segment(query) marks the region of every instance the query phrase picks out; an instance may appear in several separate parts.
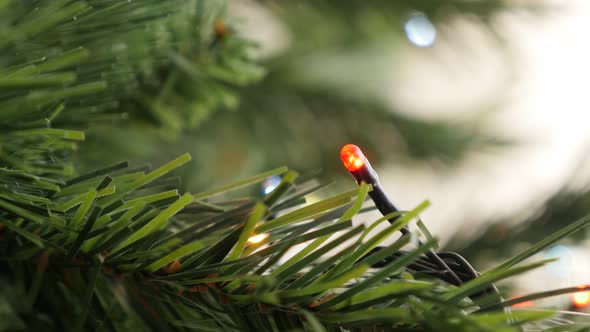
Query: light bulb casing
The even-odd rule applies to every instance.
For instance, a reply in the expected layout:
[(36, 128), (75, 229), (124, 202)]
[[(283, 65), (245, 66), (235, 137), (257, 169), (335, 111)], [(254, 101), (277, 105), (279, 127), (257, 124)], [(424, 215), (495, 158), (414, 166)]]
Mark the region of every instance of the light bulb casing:
[(347, 169), (352, 172), (356, 171), (363, 167), (365, 162), (366, 162), (366, 158), (359, 147), (353, 144), (346, 144), (341, 150), (340, 156), (342, 161)]
[(379, 181), (377, 173), (372, 167), (368, 159), (364, 155), (359, 147), (353, 144), (346, 144), (341, 150), (340, 156), (344, 165), (350, 173), (359, 185), (362, 181), (372, 185), (377, 185)]

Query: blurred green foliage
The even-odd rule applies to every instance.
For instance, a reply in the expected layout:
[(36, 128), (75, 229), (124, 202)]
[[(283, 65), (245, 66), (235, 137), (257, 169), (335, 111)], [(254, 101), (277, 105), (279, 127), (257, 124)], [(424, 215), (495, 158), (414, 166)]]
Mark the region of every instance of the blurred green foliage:
[[(218, 15), (225, 28), (223, 37), (215, 36), (215, 21), (201, 19), (200, 39), (193, 39), (188, 35), (174, 35), (190, 47), (183, 47), (179, 53), (184, 58), (170, 57), (149, 80), (140, 80), (139, 91), (120, 99), (119, 111), (145, 116), (153, 122), (125, 122), (117, 124), (122, 130), (111, 131), (111, 124), (91, 127), (89, 141), (79, 155), (79, 164), (92, 165), (99, 160), (117, 161), (122, 158), (137, 160), (162, 161), (184, 151), (191, 151), (198, 167), (183, 174), (189, 189), (211, 185), (217, 178), (232, 178), (285, 163), (301, 170), (324, 169), (324, 176), (333, 177), (341, 173), (336, 155), (343, 144), (354, 142), (364, 147), (375, 163), (394, 160), (398, 162), (434, 161), (452, 164), (461, 160), (469, 151), (505, 145), (508, 141), (483, 133), (481, 124), (466, 120), (453, 123), (415, 118), (393, 107), (382, 96), (385, 72), (391, 67), (401, 49), (410, 45), (405, 38), (402, 24), (413, 11), (422, 11), (439, 26), (459, 15), (477, 16), (484, 24), (505, 6), (501, 1), (454, 1), (442, 3), (430, 1), (345, 1), (294, 2), (282, 1), (259, 1), (262, 8), (269, 11), (287, 31), (287, 47), (259, 60), (268, 73), (262, 78), (260, 69), (244, 61), (253, 50), (251, 45), (236, 37), (241, 35), (241, 23), (234, 18)], [(207, 64), (221, 65), (224, 75), (201, 75), (212, 70)], [(240, 90), (238, 97), (229, 87), (254, 81), (258, 82)], [(211, 176), (199, 177), (203, 171)]]

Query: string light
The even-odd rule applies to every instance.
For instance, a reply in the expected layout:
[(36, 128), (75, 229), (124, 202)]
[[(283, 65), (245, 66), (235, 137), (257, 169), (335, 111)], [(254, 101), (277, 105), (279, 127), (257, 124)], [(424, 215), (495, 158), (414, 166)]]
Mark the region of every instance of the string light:
[[(375, 188), (379, 183), (377, 172), (372, 167), (367, 159), (359, 147), (353, 144), (346, 144), (341, 150), (340, 157), (344, 165), (352, 176), (356, 179), (357, 183), (360, 184), (363, 182), (370, 184)], [(387, 197), (377, 198), (376, 204), (380, 204), (377, 201), (384, 202)], [(371, 197), (375, 201), (374, 193), (380, 191), (378, 190), (370, 192)]]
[(278, 187), (282, 180), (280, 176), (276, 175), (268, 177), (261, 183), (261, 190), (263, 195), (267, 195), (271, 193), (276, 187)]
[(253, 245), (261, 243), (263, 241), (270, 236), (268, 233), (264, 233), (260, 234), (257, 234), (252, 236), (247, 240), (249, 244)]
[[(572, 294), (572, 301), (575, 306), (579, 308), (585, 307), (589, 305), (590, 303), (590, 291), (581, 291)], [(579, 288), (585, 288), (584, 286), (580, 286)]]
[[(382, 215), (388, 215), (400, 211), (387, 196), (381, 187), (377, 173), (372, 167), (367, 159), (364, 155), (359, 147), (353, 144), (347, 144), (341, 149), (340, 156), (343, 163), (349, 172), (355, 179), (359, 185), (363, 182), (371, 185), (372, 189), (369, 193), (369, 195)], [(463, 282), (434, 251), (430, 249), (426, 254), (441, 270), (445, 271), (455, 285), (461, 285)], [(407, 226), (403, 226), (400, 230), (404, 235), (411, 233)], [(395, 216), (387, 220), (393, 224), (401, 215)], [(470, 271), (474, 275), (478, 274), (474, 271)]]
[[(281, 176), (274, 175), (264, 179), (261, 184), (261, 191), (264, 196), (268, 195), (280, 185), (282, 180)], [(247, 241), (248, 245), (257, 245), (261, 243), (271, 235), (267, 233), (263, 233), (261, 234), (255, 234), (249, 237)], [(262, 223), (258, 223), (259, 226)]]
[[(362, 152), (358, 146), (351, 144), (347, 144), (341, 149), (340, 156), (344, 165), (359, 185), (363, 183), (370, 184), (371, 188), (368, 194), (373, 201), (376, 207), (383, 216), (389, 215), (400, 211), (387, 196), (380, 185), (378, 175)], [(426, 254), (428, 263), (434, 265), (436, 274), (441, 279), (457, 286), (461, 285), (466, 281), (476, 278), (480, 275), (463, 257), (456, 253), (450, 252), (438, 254), (433, 249), (427, 249)], [(497, 299), (498, 305), (505, 310), (509, 310), (501, 303), (505, 302), (495, 284), (491, 284), (483, 290), (476, 294), (471, 295), (472, 298), (476, 298), (488, 296), (492, 293)], [(454, 262), (458, 267), (456, 271), (450, 268), (441, 257), (446, 257)], [(400, 228), (400, 232), (405, 235), (411, 234), (409, 228), (405, 226)], [(398, 214), (388, 219), (389, 222), (393, 224), (402, 214)], [(484, 308), (482, 311), (492, 310)], [(418, 244), (423, 245), (419, 239)], [(458, 273), (463, 279), (459, 278)]]
[(549, 249), (545, 252), (545, 256), (550, 259), (558, 259), (558, 261), (552, 264), (550, 264), (546, 267), (546, 271), (556, 277), (566, 278), (572, 274), (576, 265), (575, 258), (573, 252), (567, 246), (563, 245), (556, 245)]
[(404, 30), (409, 41), (414, 45), (421, 48), (428, 47), (433, 45), (436, 39), (437, 35), (437, 31), (435, 27), (425, 14), (420, 12), (416, 12), (411, 14), (407, 20), (404, 25)]
[(532, 301), (525, 301), (513, 305), (513, 307), (522, 308), (526, 308), (534, 306), (534, 302)]
[(222, 19), (216, 19), (214, 23), (214, 32), (216, 37), (219, 38), (223, 38), (228, 33), (228, 29), (225, 23)]
[(353, 144), (347, 144), (342, 148), (340, 156), (342, 161), (347, 169), (351, 172), (355, 172), (362, 168), (365, 164), (366, 159), (359, 147)]

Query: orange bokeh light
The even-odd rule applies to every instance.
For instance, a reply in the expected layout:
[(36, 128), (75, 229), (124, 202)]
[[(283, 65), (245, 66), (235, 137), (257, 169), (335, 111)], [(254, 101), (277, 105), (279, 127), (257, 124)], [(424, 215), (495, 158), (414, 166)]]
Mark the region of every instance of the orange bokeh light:
[(572, 300), (575, 306), (578, 307), (584, 307), (590, 304), (590, 291), (580, 291), (582, 292), (577, 292), (572, 294)]
[(358, 146), (351, 144), (346, 144), (342, 149), (340, 155), (342, 161), (347, 169), (351, 172), (356, 171), (360, 169), (364, 166), (366, 160), (364, 155)]
[(533, 301), (525, 301), (513, 305), (513, 307), (524, 308), (531, 307), (535, 304), (534, 303)]

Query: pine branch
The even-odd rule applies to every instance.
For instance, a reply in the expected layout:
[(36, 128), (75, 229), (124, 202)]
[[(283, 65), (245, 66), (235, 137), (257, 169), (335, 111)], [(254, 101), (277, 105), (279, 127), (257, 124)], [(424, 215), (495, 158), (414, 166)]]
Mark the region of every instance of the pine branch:
[(155, 122), (170, 130), (184, 128), (186, 123), (196, 124), (219, 105), (231, 103), (236, 97), (233, 87), (243, 85), (261, 76), (261, 69), (247, 60), (246, 52), (252, 45), (230, 34), (216, 36), (214, 29), (214, 21), (221, 18), (223, 8), (218, 2), (203, 0), (179, 1), (175, 0), (113, 1), (98, 0), (80, 1), (59, 0), (55, 1), (42, 1), (36, 6), (10, 1), (0, 11), (0, 18), (4, 24), (0, 47), (0, 72), (5, 73), (0, 85), (4, 92), (0, 99), (1, 108), (0, 126), (28, 126), (30, 121), (45, 117), (52, 110), (51, 105), (65, 101), (67, 116), (57, 118), (57, 125), (85, 125), (92, 121), (118, 120), (128, 113), (138, 120)]
[[(380, 233), (366, 239), (369, 247), (357, 242), (342, 251), (336, 247), (365, 229), (347, 223), (326, 233), (312, 230), (322, 223), (337, 226), (359, 213), (368, 188), (336, 196), (289, 213), (253, 228), (247, 226), (269, 218), (271, 212), (263, 203), (210, 200), (204, 205), (200, 200), (240, 188), (243, 184), (261, 181), (264, 175), (202, 194), (180, 196), (175, 192), (153, 192), (150, 187), (156, 188), (156, 180), (189, 159), (182, 157), (150, 172), (126, 171), (124, 162), (59, 184), (53, 191), (33, 182), (28, 185), (44, 195), (35, 200), (6, 201), (4, 207), (3, 275), (13, 281), (22, 270), (38, 271), (22, 280), (23, 292), (37, 284), (39, 291), (26, 310), (18, 311), (25, 304), (12, 304), (16, 316), (10, 320), (18, 325), (24, 316), (28, 325), (43, 324), (34, 313), (47, 312), (52, 318), (53, 327), (63, 329), (95, 328), (102, 326), (116, 330), (130, 325), (143, 329), (178, 328), (201, 322), (205, 328), (269, 330), (275, 325), (280, 331), (290, 327), (311, 328), (311, 322), (328, 327), (376, 326), (384, 329), (388, 322), (399, 327), (452, 326), (458, 330), (469, 331), (475, 326), (488, 328), (504, 326), (508, 314), (496, 314), (494, 322), (488, 316), (465, 316), (460, 300), (495, 280), (539, 266), (522, 267), (485, 274), (473, 282), (456, 289), (438, 281), (417, 275), (410, 281), (403, 273), (432, 242), (381, 268), (369, 270), (361, 255), (388, 238)], [(265, 261), (277, 261), (295, 244), (310, 240), (299, 258), (268, 266)], [(244, 247), (245, 241), (254, 232), (269, 232), (267, 247)], [(295, 181), (292, 188), (276, 199), (276, 204), (306, 188), (307, 184)], [(518, 318), (526, 322), (547, 319), (548, 313), (517, 313)], [(67, 316), (56, 314), (51, 308), (59, 305), (80, 309)], [(324, 218), (329, 211), (348, 206), (348, 212), (331, 218)], [(392, 251), (408, 243), (406, 237), (390, 246)], [(429, 316), (434, 308), (441, 310), (435, 318)], [(339, 262), (351, 262), (343, 271)], [(113, 313), (125, 312), (123, 321)], [(211, 204), (225, 207), (221, 210), (211, 209)], [(284, 174), (285, 168), (271, 172)], [(332, 268), (343, 272), (330, 273)], [(143, 196), (133, 195), (140, 190)], [(303, 238), (290, 236), (299, 233)], [(341, 235), (333, 234), (340, 228)], [(324, 278), (320, 271), (328, 272)]]
[[(423, 205), (405, 214), (387, 230), (371, 236), (371, 228), (351, 223), (369, 210), (364, 201), (370, 189), (368, 185), (307, 205), (304, 198), (324, 185), (283, 167), (197, 194), (181, 191), (178, 179), (173, 176), (183, 164), (196, 171), (187, 153), (156, 168), (131, 166), (123, 161), (78, 176), (74, 169), (74, 153), (86, 134), (71, 128), (121, 116), (121, 109), (131, 109), (133, 119), (145, 119), (145, 110), (151, 110), (150, 117), (172, 128), (232, 100), (234, 88), (259, 77), (261, 72), (243, 56), (248, 43), (211, 29), (218, 13), (211, 2), (88, 0), (1, 2), (0, 71), (4, 74), (0, 82), (0, 127), (0, 283), (0, 330), (81, 330), (146, 331), (179, 330), (217, 331), (356, 330), (360, 329), (395, 330), (518, 331), (521, 327), (545, 328), (558, 313), (542, 311), (508, 313), (498, 310), (483, 314), (469, 296), (503, 278), (540, 266), (544, 262), (521, 266), (521, 260), (588, 224), (586, 218), (546, 239), (498, 268), (456, 288), (437, 278), (420, 273), (424, 252), (436, 244), (432, 238), (423, 245), (409, 248), (410, 238), (405, 235), (390, 245), (383, 244), (393, 232), (414, 219)], [(237, 190), (256, 185), (269, 175), (282, 175), (282, 183), (268, 195), (239, 198)], [(184, 105), (197, 102), (196, 109), (159, 112), (161, 106)], [(199, 96), (181, 88), (189, 81), (199, 86)], [(261, 242), (251, 243), (251, 235), (268, 235)], [(169, 66), (175, 69), (165, 75), (159, 69)], [(380, 245), (386, 247), (376, 253), (371, 250)], [(383, 267), (374, 265), (388, 258)], [(589, 321), (576, 322), (585, 328)]]

